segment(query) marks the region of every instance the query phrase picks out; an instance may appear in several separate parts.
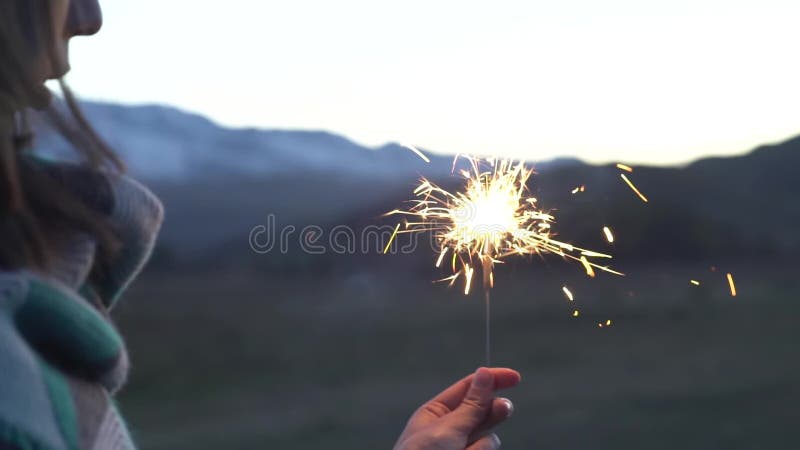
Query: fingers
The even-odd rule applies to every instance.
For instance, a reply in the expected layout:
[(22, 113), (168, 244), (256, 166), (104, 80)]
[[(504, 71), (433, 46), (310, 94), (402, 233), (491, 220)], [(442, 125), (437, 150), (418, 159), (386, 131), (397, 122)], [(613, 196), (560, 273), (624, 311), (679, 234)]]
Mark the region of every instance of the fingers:
[[(460, 404), (471, 385), (474, 374), (472, 374), (455, 383), (435, 397), (430, 401), (441, 403), (452, 411)], [(518, 384), (521, 378), (520, 374), (514, 370), (506, 368), (490, 368), (489, 370), (493, 375), (495, 384), (494, 390), (506, 389), (514, 386)]]
[[(408, 423), (407, 430), (413, 430), (424, 426), (452, 412), (461, 404), (471, 385), (475, 374), (471, 374), (455, 383), (427, 402), (413, 414)], [(514, 386), (519, 383), (521, 377), (519, 373), (511, 369), (505, 368), (490, 368), (489, 370), (494, 378), (494, 383), (493, 390), (506, 389)]]
[(488, 368), (479, 368), (476, 372), (469, 388), (460, 405), (447, 418), (448, 422), (456, 429), (470, 436), (478, 426), (488, 418), (493, 401), (494, 387), (494, 375)]
[(466, 450), (498, 450), (502, 447), (499, 438), (494, 434), (490, 434), (483, 437), (477, 441), (467, 447), (466, 446)]
[(513, 412), (513, 405), (511, 401), (505, 398), (494, 398), (493, 401), (490, 413), (486, 420), (477, 427), (468, 440), (471, 443), (477, 441), (495, 427), (511, 416)]

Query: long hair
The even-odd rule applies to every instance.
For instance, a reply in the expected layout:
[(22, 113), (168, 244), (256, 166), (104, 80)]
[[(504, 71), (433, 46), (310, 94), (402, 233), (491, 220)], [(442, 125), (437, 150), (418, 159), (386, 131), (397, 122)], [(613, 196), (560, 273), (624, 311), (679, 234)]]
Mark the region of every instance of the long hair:
[[(46, 271), (59, 239), (70, 229), (92, 234), (99, 242), (98, 266), (118, 248), (113, 228), (106, 219), (110, 192), (103, 193), (104, 183), (91, 183), (92, 179), (101, 180), (100, 171), (115, 172), (125, 171), (122, 163), (92, 128), (81, 111), (75, 97), (62, 79), (60, 84), (66, 111), (62, 112), (52, 105), (52, 95), (36, 77), (37, 64), (43, 57), (53, 59), (51, 46), (53, 30), (49, 0), (2, 0), (0, 4), (0, 269), (11, 270), (23, 268)], [(52, 126), (70, 142), (77, 153), (80, 163), (76, 165), (41, 164), (29, 155), (33, 141), (27, 112), (31, 108), (41, 110)], [(95, 201), (87, 201), (87, 195), (94, 197)]]

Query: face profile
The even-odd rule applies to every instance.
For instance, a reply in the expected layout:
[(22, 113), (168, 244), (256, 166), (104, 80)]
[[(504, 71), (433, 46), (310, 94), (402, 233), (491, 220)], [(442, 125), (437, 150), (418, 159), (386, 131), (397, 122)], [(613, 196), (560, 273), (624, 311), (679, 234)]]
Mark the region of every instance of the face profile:
[[(50, 29), (38, 34), (30, 32), (31, 42), (35, 54), (34, 76), (38, 83), (63, 77), (68, 73), (71, 67), (69, 57), (69, 43), (72, 38), (78, 36), (90, 36), (95, 34), (102, 28), (102, 13), (98, 0), (52, 0), (39, 3), (32, 2), (20, 10), (26, 12), (21, 15), (23, 29), (34, 30), (40, 25), (37, 21), (38, 17), (46, 16), (50, 23)], [(49, 11), (35, 11), (38, 5), (49, 9)], [(41, 46), (36, 36), (41, 36), (45, 42)]]

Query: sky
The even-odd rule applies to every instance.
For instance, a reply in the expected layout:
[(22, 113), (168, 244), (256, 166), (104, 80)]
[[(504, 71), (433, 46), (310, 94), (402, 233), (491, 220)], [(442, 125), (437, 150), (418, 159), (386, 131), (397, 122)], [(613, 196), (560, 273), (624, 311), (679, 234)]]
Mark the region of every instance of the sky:
[(793, 0), (720, 1), (562, 0), (557, 1), (381, 0), (224, 0), (101, 0), (105, 18), (104, 29), (95, 37), (72, 40), (72, 70), (67, 80), (83, 98), (132, 104), (159, 103), (202, 114), (225, 126), (327, 130), (372, 147), (394, 140), (441, 153), (491, 154), (536, 161), (566, 155), (592, 162), (622, 161), (641, 164), (681, 164), (702, 156), (740, 154), (760, 144), (775, 142), (800, 134), (800, 26), (800, 2)]

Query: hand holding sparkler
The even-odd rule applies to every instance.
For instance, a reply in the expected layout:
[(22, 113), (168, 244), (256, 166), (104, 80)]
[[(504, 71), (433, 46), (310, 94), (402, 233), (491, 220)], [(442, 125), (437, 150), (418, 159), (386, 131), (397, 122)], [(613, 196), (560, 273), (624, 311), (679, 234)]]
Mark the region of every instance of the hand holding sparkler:
[(427, 450), (431, 449), (448, 450), (495, 450), (500, 448), (499, 438), (490, 431), (510, 416), (513, 410), (512, 403), (508, 399), (494, 397), (494, 391), (515, 386), (521, 379), (520, 374), (514, 370), (501, 368), (480, 368), (475, 374), (468, 376), (454, 384), (426, 403), (413, 414), (393, 450)]

